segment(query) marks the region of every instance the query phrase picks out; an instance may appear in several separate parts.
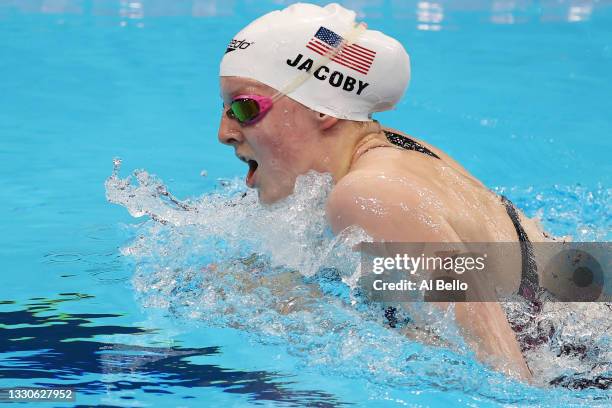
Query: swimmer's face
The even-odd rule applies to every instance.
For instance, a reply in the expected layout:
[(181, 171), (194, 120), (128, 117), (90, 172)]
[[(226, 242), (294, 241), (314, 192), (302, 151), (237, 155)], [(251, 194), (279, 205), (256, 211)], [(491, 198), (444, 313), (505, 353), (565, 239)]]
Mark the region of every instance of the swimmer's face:
[(221, 77), (221, 92), (224, 104), (218, 136), (220, 142), (234, 147), (237, 156), (250, 165), (246, 180), (247, 185), (258, 190), (260, 201), (264, 203), (271, 203), (292, 194), (296, 177), (315, 167), (314, 162), (315, 158), (311, 146), (316, 140), (318, 133), (317, 113), (285, 96), (275, 101), (272, 107), (261, 120), (251, 125), (242, 125), (237, 121), (228, 117), (225, 113), (233, 97), (243, 94), (252, 94), (272, 97), (276, 92), (274, 89), (254, 80), (238, 77)]

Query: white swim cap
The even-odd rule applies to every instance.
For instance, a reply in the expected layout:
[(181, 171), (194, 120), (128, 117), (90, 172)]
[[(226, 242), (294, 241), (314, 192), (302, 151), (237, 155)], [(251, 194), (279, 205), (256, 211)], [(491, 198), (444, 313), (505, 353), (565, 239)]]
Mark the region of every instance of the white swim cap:
[(221, 62), (220, 76), (237, 76), (253, 79), (272, 87), (313, 110), (338, 118), (359, 121), (370, 121), (372, 113), (391, 109), (401, 98), (407, 88), (410, 77), (410, 62), (408, 54), (398, 41), (378, 31), (364, 29), (365, 25), (357, 26), (355, 22), (355, 13), (335, 3), (322, 7), (310, 4), (297, 3), (279, 11), (273, 11), (257, 19), (242, 30), (231, 41)]

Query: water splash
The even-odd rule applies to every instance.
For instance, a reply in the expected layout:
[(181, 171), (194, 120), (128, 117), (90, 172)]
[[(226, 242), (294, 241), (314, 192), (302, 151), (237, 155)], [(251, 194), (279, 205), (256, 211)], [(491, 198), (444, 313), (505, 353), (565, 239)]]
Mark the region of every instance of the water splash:
[[(489, 370), (477, 362), (458, 334), (452, 318), (452, 310), (442, 314), (423, 305), (414, 305), (421, 318), (429, 323), (428, 336), (443, 340), (443, 348), (428, 346), (408, 339), (402, 332), (416, 329), (407, 318), (399, 330), (389, 329), (381, 305), (367, 304), (353, 285), (359, 276), (359, 256), (351, 249), (355, 244), (369, 239), (361, 229), (350, 229), (337, 236), (332, 235), (325, 218), (325, 201), (332, 187), (332, 177), (311, 172), (297, 179), (294, 195), (271, 206), (261, 206), (254, 191), (243, 189), (241, 180), (222, 180), (215, 191), (194, 199), (179, 200), (170, 193), (162, 181), (141, 169), (124, 179), (119, 176), (120, 161), (116, 160), (114, 174), (105, 182), (108, 201), (124, 206), (135, 217), (150, 216), (149, 220), (135, 227), (135, 239), (122, 249), (122, 254), (135, 261), (134, 287), (143, 306), (167, 309), (173, 317), (199, 324), (242, 329), (252, 334), (254, 341), (281, 344), (292, 354), (299, 356), (305, 368), (367, 381), (372, 388), (373, 398), (405, 397), (407, 393), (425, 389), (461, 391), (476, 400), (482, 397), (501, 403), (542, 403), (569, 406), (600, 397), (597, 391), (576, 395), (567, 390), (549, 391), (528, 387)], [(562, 360), (555, 369), (539, 368), (538, 361), (549, 362), (557, 357), (550, 347), (527, 356), (543, 383), (568, 372), (568, 361)], [(571, 324), (558, 332), (560, 336), (568, 335)], [(610, 339), (601, 336), (595, 340), (600, 346)], [(589, 363), (581, 362), (580, 370), (585, 371)]]

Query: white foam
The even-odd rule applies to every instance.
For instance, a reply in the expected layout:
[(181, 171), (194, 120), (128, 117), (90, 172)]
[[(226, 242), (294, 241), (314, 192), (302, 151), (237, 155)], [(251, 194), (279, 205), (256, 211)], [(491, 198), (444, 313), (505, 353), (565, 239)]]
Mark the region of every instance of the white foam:
[[(527, 401), (535, 395), (533, 390), (523, 392), (524, 387), (481, 366), (459, 336), (450, 313), (442, 314), (420, 305), (419, 320), (428, 322), (430, 335), (443, 340), (445, 348), (429, 347), (410, 340), (398, 330), (387, 329), (380, 305), (368, 305), (353, 290), (359, 277), (359, 256), (351, 248), (357, 243), (369, 239), (361, 229), (353, 228), (334, 238), (325, 219), (325, 201), (332, 187), (332, 177), (312, 172), (298, 178), (294, 194), (273, 206), (261, 206), (254, 191), (244, 189), (240, 180), (223, 180), (217, 190), (198, 198), (182, 201), (171, 195), (161, 181), (141, 169), (125, 180), (118, 176), (120, 162), (116, 161), (116, 169), (106, 183), (108, 201), (124, 206), (135, 218), (147, 215), (152, 219), (135, 227), (135, 239), (121, 250), (136, 262), (133, 283), (143, 306), (167, 309), (173, 316), (196, 324), (240, 328), (251, 333), (257, 341), (284, 344), (290, 353), (301, 356), (305, 366), (320, 367), (327, 373), (363, 378), (381, 386), (400, 385), (417, 389), (426, 386), (460, 389), (481, 395), (506, 396), (511, 401)], [(547, 344), (529, 353), (527, 357), (541, 384), (567, 372), (590, 372), (594, 363), (610, 362), (610, 333), (596, 323), (609, 318), (604, 309), (578, 308), (571, 319), (554, 309), (562, 304), (548, 304), (539, 318), (545, 324), (555, 324), (558, 328), (555, 344)], [(585, 340), (585, 330), (589, 330), (587, 338), (602, 351), (585, 360), (557, 357), (555, 350), (578, 339)], [(512, 318), (520, 319), (525, 313), (508, 303), (507, 307)], [(568, 402), (569, 395), (555, 391), (546, 397)], [(340, 277), (342, 281), (319, 279), (326, 271)], [(309, 284), (307, 278), (317, 277), (316, 284)]]

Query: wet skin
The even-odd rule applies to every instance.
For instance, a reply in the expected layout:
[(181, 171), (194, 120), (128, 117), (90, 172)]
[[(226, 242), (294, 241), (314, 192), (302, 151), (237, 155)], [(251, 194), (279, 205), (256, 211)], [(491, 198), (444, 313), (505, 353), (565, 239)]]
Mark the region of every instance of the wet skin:
[[(327, 204), (327, 216), (335, 233), (357, 224), (376, 240), (403, 242), (516, 242), (518, 238), (514, 227), (498, 197), (445, 153), (424, 142), (418, 141), (438, 155), (440, 160), (416, 152), (399, 149), (388, 141), (377, 122), (360, 123), (341, 120), (315, 112), (286, 97), (281, 97), (261, 121), (251, 126), (243, 126), (223, 114), (219, 130), (219, 141), (233, 147), (240, 158), (258, 162), (255, 174), (247, 178), (251, 187), (257, 188), (262, 203), (271, 203), (291, 194), (297, 176), (311, 170), (332, 173), (335, 184)], [(524, 378), (531, 377), (514, 334), (500, 305), (496, 302), (456, 303), (456, 320), (469, 334), (466, 338), (481, 360), (487, 361), (500, 370)], [(234, 95), (250, 93), (271, 96), (277, 91), (256, 81), (237, 77), (223, 77), (221, 81), (222, 96), (226, 107)], [(515, 258), (507, 260), (517, 275), (495, 278), (517, 288), (520, 281), (520, 253)], [(535, 222), (521, 215), (521, 221), (531, 241), (543, 241), (544, 237)]]

